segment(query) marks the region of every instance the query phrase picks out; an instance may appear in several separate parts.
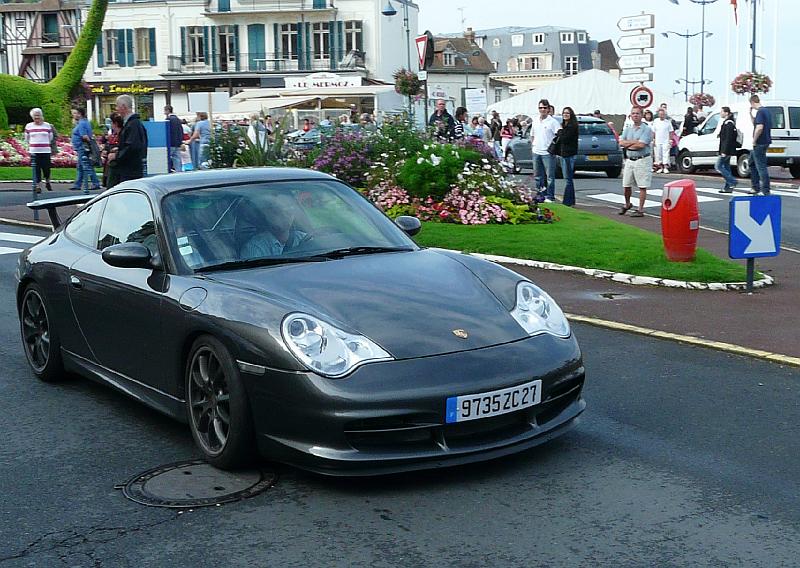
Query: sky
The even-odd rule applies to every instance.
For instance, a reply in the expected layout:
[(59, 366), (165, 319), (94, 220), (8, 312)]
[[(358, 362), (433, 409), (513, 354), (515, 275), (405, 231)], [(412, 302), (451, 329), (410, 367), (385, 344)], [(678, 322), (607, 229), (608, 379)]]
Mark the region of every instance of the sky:
[[(675, 31), (683, 34), (701, 32), (703, 7), (689, 0), (679, 0), (677, 5), (670, 0), (640, 0), (633, 2), (618, 0), (445, 0), (415, 0), (420, 9), (419, 31), (431, 30), (432, 34), (457, 32), (469, 27), (480, 29), (510, 26), (534, 27), (548, 25), (586, 29), (591, 39), (599, 41), (611, 39), (615, 42), (623, 34), (616, 26), (620, 18), (644, 13), (655, 15), (655, 37), (653, 81), (647, 85), (662, 93), (673, 94), (679, 99), (684, 91), (684, 83), (674, 81), (685, 78), (687, 40), (677, 36), (662, 37), (662, 32)], [(739, 100), (730, 90), (730, 82), (740, 71), (750, 71), (751, 59), (750, 41), (752, 26), (750, 0), (738, 0), (738, 27), (734, 20), (733, 8), (730, 0), (718, 0), (705, 6), (705, 31), (714, 34), (705, 39), (704, 79), (713, 83), (705, 85), (705, 92), (711, 93), (719, 104)], [(800, 16), (800, 0), (757, 0), (757, 70), (770, 76), (775, 84), (766, 98), (800, 99), (800, 73), (792, 64), (800, 50), (800, 41), (795, 36)], [(699, 81), (701, 73), (701, 35), (689, 40), (689, 81)], [(689, 94), (699, 91), (699, 84), (689, 86)], [(626, 52), (616, 49), (619, 55), (640, 53), (636, 51)]]

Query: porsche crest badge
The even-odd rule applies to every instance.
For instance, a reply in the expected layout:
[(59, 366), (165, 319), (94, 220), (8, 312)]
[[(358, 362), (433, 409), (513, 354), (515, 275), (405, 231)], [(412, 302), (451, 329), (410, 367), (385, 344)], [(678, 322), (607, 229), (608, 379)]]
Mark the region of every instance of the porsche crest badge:
[(469, 335), (468, 334), (465, 330), (461, 329), (455, 329), (451, 331), (454, 335), (462, 339), (467, 339)]

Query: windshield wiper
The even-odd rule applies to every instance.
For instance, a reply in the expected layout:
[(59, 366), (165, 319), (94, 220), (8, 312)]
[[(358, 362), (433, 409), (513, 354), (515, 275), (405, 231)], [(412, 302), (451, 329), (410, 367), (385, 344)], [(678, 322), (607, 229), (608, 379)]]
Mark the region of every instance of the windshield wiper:
[(310, 262), (323, 262), (330, 259), (314, 255), (315, 256), (297, 257), (286, 257), (264, 258), (230, 261), (206, 266), (195, 269), (195, 272), (202, 273), (200, 272), (219, 271), (269, 266), (284, 264)]
[(414, 250), (414, 249), (407, 247), (389, 247), (367, 246), (354, 246), (356, 247), (351, 247), (336, 249), (314, 255), (314, 258), (332, 259), (341, 258), (347, 256), (368, 254), (392, 252), (406, 252)]

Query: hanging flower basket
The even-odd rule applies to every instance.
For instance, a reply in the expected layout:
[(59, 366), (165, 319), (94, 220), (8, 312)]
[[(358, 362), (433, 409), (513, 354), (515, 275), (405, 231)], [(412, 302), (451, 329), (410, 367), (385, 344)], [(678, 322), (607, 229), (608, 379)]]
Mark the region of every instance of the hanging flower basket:
[(731, 86), (734, 93), (739, 94), (745, 94), (768, 93), (773, 84), (771, 79), (767, 75), (757, 73), (745, 72), (740, 74), (732, 81)]
[(393, 73), (393, 77), (395, 80), (395, 91), (405, 96), (414, 96), (419, 94), (421, 90), (421, 83), (416, 73), (402, 68)]
[(689, 98), (689, 102), (693, 105), (700, 107), (713, 107), (715, 103), (715, 98), (711, 95), (707, 93), (695, 93)]

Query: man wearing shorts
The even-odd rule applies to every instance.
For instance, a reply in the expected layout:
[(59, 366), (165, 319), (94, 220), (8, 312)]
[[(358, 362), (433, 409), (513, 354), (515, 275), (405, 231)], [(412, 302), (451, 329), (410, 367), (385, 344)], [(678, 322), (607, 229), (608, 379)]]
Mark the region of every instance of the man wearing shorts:
[(652, 134), (651, 128), (642, 122), (642, 108), (633, 106), (630, 115), (632, 123), (624, 128), (619, 143), (626, 157), (624, 166), (623, 181), (625, 204), (618, 213), (623, 215), (632, 208), (631, 197), (634, 183), (640, 190), (638, 209), (631, 214), (632, 217), (643, 217), (646, 198), (646, 190), (651, 185), (653, 160), (651, 152)]

